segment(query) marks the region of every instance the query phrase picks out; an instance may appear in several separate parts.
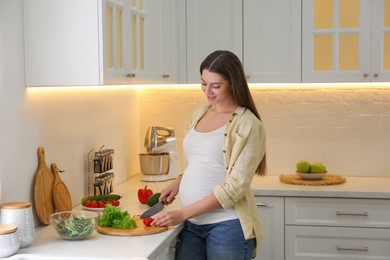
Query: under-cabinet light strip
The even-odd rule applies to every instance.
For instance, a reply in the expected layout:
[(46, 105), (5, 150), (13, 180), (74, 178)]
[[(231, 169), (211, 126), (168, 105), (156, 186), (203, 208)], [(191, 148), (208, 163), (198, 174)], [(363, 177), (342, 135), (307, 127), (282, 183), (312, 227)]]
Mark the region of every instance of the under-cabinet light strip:
[[(390, 88), (390, 82), (370, 83), (362, 83), (357, 83), (267, 83), (250, 83), (249, 85), (251, 89), (320, 89), (344, 89), (382, 89), (380, 88), (386, 89)], [(200, 89), (200, 84), (143, 84), (145, 85), (139, 84), (141, 85), (109, 85), (87, 86), (57, 86), (27, 87), (28, 91), (65, 91), (69, 90), (74, 91), (82, 90), (93, 91), (97, 91), (101, 90), (103, 91), (115, 89), (132, 89), (136, 90), (149, 89), (154, 89), (158, 90), (167, 89), (183, 90), (190, 89)]]

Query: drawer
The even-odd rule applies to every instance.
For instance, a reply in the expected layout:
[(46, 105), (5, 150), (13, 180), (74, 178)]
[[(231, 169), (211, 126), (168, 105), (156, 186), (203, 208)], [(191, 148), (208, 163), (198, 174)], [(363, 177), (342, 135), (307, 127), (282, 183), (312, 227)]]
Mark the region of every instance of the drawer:
[(390, 229), (358, 228), (324, 227), (292, 226), (286, 226), (286, 260), (337, 260), (362, 260), (373, 259), (390, 260)]
[(286, 225), (308, 225), (331, 226), (365, 227), (369, 227), (390, 228), (390, 200), (372, 199), (356, 199), (322, 198), (290, 197), (285, 199), (285, 221)]

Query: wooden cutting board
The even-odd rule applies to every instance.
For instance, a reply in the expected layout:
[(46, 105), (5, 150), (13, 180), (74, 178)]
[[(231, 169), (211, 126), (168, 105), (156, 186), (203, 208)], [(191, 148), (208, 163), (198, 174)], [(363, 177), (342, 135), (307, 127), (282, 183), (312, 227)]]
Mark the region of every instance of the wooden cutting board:
[(137, 227), (134, 229), (120, 229), (109, 227), (102, 227), (97, 225), (96, 228), (97, 232), (98, 232), (105, 235), (118, 236), (139, 236), (150, 235), (160, 233), (165, 231), (168, 230), (168, 227), (156, 227), (154, 226), (148, 227), (143, 224), (143, 220), (138, 216), (134, 216), (135, 221), (136, 219)]
[(40, 222), (45, 225), (50, 225), (50, 215), (54, 213), (53, 197), (52, 195), (53, 191), (53, 187), (54, 177), (50, 170), (47, 166), (45, 160), (45, 152), (43, 147), (39, 147), (37, 152), (38, 156), (38, 168), (35, 176), (34, 183), (34, 204), (37, 215)]
[(60, 177), (59, 174), (59, 169), (58, 169), (56, 164), (52, 162), (51, 167), (51, 172), (52, 172), (54, 176), (53, 189), (53, 201), (55, 210), (59, 212), (66, 211), (71, 211), (72, 209), (72, 204), (71, 197), (69, 191), (67, 187)]

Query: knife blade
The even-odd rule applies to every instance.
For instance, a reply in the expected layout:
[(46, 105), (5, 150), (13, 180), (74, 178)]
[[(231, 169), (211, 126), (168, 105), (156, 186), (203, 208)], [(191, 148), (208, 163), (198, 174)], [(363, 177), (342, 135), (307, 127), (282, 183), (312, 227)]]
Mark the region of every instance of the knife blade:
[(161, 200), (163, 201), (160, 201), (149, 209), (144, 212), (140, 217), (142, 219), (153, 216), (154, 215), (163, 210), (165, 204), (165, 200)]

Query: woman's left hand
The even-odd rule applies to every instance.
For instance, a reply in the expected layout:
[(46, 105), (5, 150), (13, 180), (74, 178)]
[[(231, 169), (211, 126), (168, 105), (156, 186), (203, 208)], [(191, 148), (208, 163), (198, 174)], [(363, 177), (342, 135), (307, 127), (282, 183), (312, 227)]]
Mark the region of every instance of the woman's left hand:
[(153, 226), (174, 226), (180, 223), (184, 220), (183, 217), (182, 211), (181, 210), (178, 210), (174, 211), (170, 211), (164, 212), (160, 214), (156, 217), (155, 218), (151, 224)]

